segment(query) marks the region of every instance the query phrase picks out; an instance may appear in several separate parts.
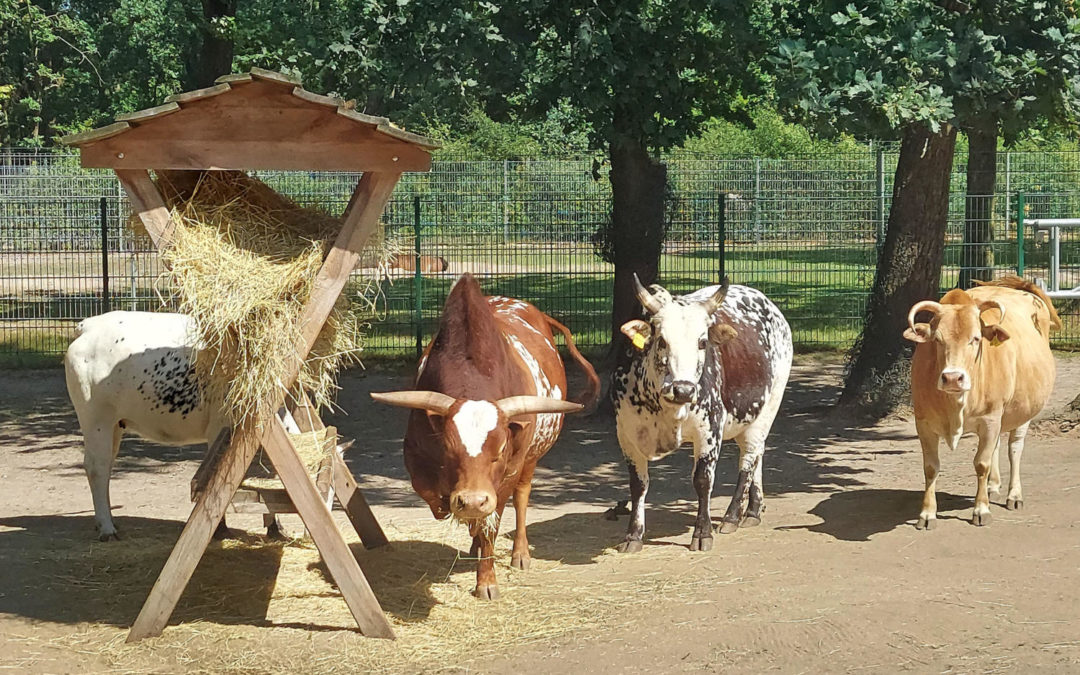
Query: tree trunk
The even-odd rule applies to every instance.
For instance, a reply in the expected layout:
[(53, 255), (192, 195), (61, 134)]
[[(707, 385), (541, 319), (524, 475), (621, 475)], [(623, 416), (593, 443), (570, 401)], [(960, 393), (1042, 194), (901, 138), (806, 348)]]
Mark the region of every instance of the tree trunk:
[(962, 269), (960, 274), (959, 287), (963, 289), (971, 288), (973, 279), (988, 280), (992, 278), (994, 262), (992, 217), (994, 209), (994, 196), (996, 184), (996, 158), (997, 142), (996, 123), (987, 129), (972, 129), (967, 131), (969, 146), (966, 180), (965, 221)]
[(612, 248), (615, 271), (612, 312), (612, 345), (616, 359), (622, 359), (623, 347), (628, 344), (619, 329), (624, 322), (641, 316), (641, 308), (636, 296), (632, 276), (635, 272), (644, 285), (654, 283), (658, 278), (659, 259), (664, 237), (664, 196), (667, 176), (666, 166), (655, 160), (641, 143), (623, 139), (610, 145), (612, 199)]
[(202, 45), (196, 54), (189, 77), (189, 86), (196, 89), (213, 86), (215, 79), (232, 71), (234, 45), (231, 28), (226, 28), (223, 23), (235, 17), (238, 0), (201, 0), (203, 14), (199, 29)]
[(902, 337), (910, 307), (919, 300), (938, 299), (949, 201), (950, 175), (955, 147), (956, 129), (947, 125), (937, 134), (919, 125), (904, 130), (884, 244), (879, 258), (863, 331), (853, 349), (840, 404), (855, 407), (859, 412), (883, 416), (908, 399), (908, 366), (906, 357), (910, 352), (910, 344)]

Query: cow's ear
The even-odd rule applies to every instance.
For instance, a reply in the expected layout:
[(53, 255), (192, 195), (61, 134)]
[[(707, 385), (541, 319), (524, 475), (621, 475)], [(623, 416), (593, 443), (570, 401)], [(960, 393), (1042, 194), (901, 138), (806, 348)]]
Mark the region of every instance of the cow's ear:
[(445, 427), (445, 417), (437, 412), (429, 411), (425, 411), (430, 425), (437, 435), (442, 435)]
[(652, 328), (648, 322), (638, 319), (634, 319), (623, 324), (620, 329), (622, 333), (628, 337), (635, 348), (640, 351), (644, 350), (651, 338), (652, 332)]
[(920, 343), (924, 343), (929, 341), (931, 337), (931, 329), (929, 323), (918, 323), (903, 332), (903, 337), (913, 342)]
[(738, 334), (735, 328), (729, 325), (716, 323), (709, 328), (709, 340), (715, 345), (719, 346), (724, 344), (735, 338)]
[(996, 346), (1009, 339), (1010, 337), (1009, 333), (999, 324), (992, 324), (982, 326), (982, 336), (990, 342), (992, 346)]
[(528, 427), (532, 424), (531, 421), (525, 421), (513, 420), (508, 423), (508, 425), (512, 435), (516, 435), (528, 429)]

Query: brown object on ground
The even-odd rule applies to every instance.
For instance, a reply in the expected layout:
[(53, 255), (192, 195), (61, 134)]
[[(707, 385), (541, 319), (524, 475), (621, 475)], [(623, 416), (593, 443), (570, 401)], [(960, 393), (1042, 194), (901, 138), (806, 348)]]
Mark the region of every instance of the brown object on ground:
[(422, 255), (418, 256), (414, 253), (399, 253), (389, 258), (388, 267), (392, 269), (398, 269), (410, 272), (415, 272), (418, 266), (422, 274), (443, 272), (447, 270), (449, 265), (446, 259), (440, 256)]
[(293, 77), (255, 68), (248, 74), (223, 76), (214, 87), (172, 96), (167, 101), (180, 107), (160, 106), (105, 128), (67, 137), (63, 142), (79, 147), (82, 166), (114, 168), (132, 201), (133, 208), (160, 251), (170, 243), (176, 223), (162, 218), (165, 201), (147, 170), (297, 169), (363, 171), (362, 176), (341, 220), (341, 228), (317, 272), (296, 323), (295, 353), (281, 362), (277, 389), (254, 407), (259, 419), (235, 429), (227, 448), (210, 475), (173, 550), (128, 635), (129, 642), (161, 634), (260, 445), (265, 448), (364, 635), (393, 638), (392, 629), (305, 469), (276, 413), (300, 376), (301, 370), (371, 235), (376, 231), (382, 213), (403, 171), (427, 171), (433, 142), (395, 128), (385, 119), (366, 116), (345, 107), (342, 100), (306, 92)]

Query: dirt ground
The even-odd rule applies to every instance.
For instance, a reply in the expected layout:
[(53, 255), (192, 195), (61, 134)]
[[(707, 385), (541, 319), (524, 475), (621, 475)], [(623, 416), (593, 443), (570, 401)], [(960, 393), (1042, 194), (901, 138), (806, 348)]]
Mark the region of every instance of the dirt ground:
[[(536, 475), (529, 523), (535, 566), (526, 573), (509, 569), (508, 526), (501, 537), (497, 570), (504, 597), (488, 606), (467, 596), (474, 579), (465, 532), (436, 522), (409, 487), (400, 457), (405, 413), (374, 406), (367, 392), (408, 386), (406, 373), (371, 372), (343, 378), (342, 413), (326, 418), (359, 443), (347, 458), (393, 544), (371, 551), (352, 546), (400, 637), (392, 643), (360, 637), (309, 544), (266, 542), (259, 536), (257, 516), (228, 516), (230, 526), (248, 531), (239, 544), (213, 543), (163, 636), (132, 645), (122, 642), (189, 512), (188, 485), (203, 449), (162, 447), (126, 440), (112, 483), (114, 512), (123, 541), (96, 542), (77, 429), (59, 371), (0, 373), (0, 670), (19, 672), (516, 672), (919, 672), (1080, 671), (1080, 440), (1045, 427), (1029, 436), (1024, 465), (1025, 510), (1004, 510), (1004, 494), (992, 499), (993, 525), (981, 529), (968, 524), (975, 486), (970, 437), (956, 454), (943, 451), (939, 488), (940, 524), (933, 532), (914, 529), (923, 487), (919, 447), (910, 418), (898, 417), (870, 426), (852, 423), (829, 406), (838, 392), (840, 369), (835, 358), (800, 357), (765, 457), (766, 514), (760, 527), (718, 537), (711, 553), (687, 551), (695, 509), (688, 454), (675, 454), (653, 467), (644, 552), (622, 556), (612, 551), (627, 526), (600, 515), (629, 490), (611, 421), (574, 417)], [(1052, 414), (1080, 392), (1080, 358), (1062, 353), (1054, 399), (1045, 414)], [(722, 459), (713, 505), (718, 520), (731, 492), (733, 446)]]

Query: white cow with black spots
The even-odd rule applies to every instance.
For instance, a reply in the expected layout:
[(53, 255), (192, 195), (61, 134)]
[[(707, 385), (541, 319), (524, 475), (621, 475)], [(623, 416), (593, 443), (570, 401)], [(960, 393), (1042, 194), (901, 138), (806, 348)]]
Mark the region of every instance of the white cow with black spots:
[(93, 500), (96, 524), (102, 541), (119, 538), (112, 519), (109, 486), (110, 474), (125, 430), (161, 444), (181, 446), (205, 443), (216, 438), (228, 425), (218, 406), (206, 405), (194, 376), (192, 360), (196, 338), (193, 322), (188, 316), (180, 314), (115, 311), (86, 319), (78, 325), (78, 337), (70, 344), (65, 357), (65, 371), (68, 393), (75, 408), (84, 440), (84, 462)]
[(644, 503), (649, 484), (648, 463), (677, 450), (685, 441), (693, 444), (695, 464), (693, 482), (698, 498), (698, 513), (690, 549), (705, 551), (712, 548), (710, 504), (715, 468), (722, 440), (735, 438), (740, 448), (739, 472), (735, 491), (720, 530), (724, 533), (759, 524), (763, 509), (762, 460), (766, 440), (781, 402), (791, 369), (793, 349), (790, 327), (779, 309), (762, 292), (743, 286), (729, 286), (726, 276), (721, 285), (706, 287), (684, 296), (673, 296), (657, 284), (646, 290), (635, 277), (637, 294), (648, 320), (632, 320), (621, 327), (635, 347), (628, 365), (614, 371), (612, 393), (616, 413), (618, 438), (629, 467), (632, 508), (627, 535), (618, 550), (628, 552), (641, 550), (645, 524)]

